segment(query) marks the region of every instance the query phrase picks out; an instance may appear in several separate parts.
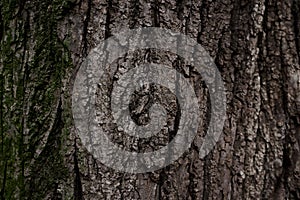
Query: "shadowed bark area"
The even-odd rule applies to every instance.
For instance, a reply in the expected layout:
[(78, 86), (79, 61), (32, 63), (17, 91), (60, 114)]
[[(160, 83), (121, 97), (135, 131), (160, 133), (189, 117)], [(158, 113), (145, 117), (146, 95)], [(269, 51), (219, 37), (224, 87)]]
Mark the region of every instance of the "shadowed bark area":
[[(264, 199), (300, 199), (300, 15), (300, 0), (202, 0), (198, 1), (152, 0), (148, 1), (140, 0), (121, 1), (113, 0), (43, 0), (1, 0), (0, 5), (0, 176), (0, 199)], [(108, 112), (103, 121), (113, 120), (110, 108), (99, 105), (110, 101), (110, 96), (101, 96), (99, 91), (111, 92), (113, 83), (117, 80), (125, 66), (133, 67), (146, 62), (163, 63), (174, 68), (192, 83), (199, 101), (201, 118), (197, 135), (190, 149), (173, 164), (155, 172), (140, 174), (133, 174), (118, 172), (103, 165), (100, 160), (96, 160), (83, 146), (74, 127), (71, 109), (72, 86), (82, 61), (97, 44), (125, 28), (152, 27), (160, 27), (183, 33), (194, 39), (205, 48), (214, 59), (225, 83), (227, 99), (227, 115), (222, 136), (213, 150), (203, 159), (199, 159), (199, 150), (209, 122), (209, 91), (200, 75), (179, 56), (153, 49), (134, 52), (119, 59), (112, 64), (98, 89), (97, 103), (99, 112)], [(132, 137), (124, 135), (117, 127), (108, 123), (106, 129), (113, 141), (128, 150), (141, 151), (152, 151), (167, 144), (176, 134), (180, 117), (179, 106), (174, 97), (166, 88), (152, 86), (149, 88), (142, 88), (133, 95), (131, 106), (131, 117), (141, 125), (149, 120), (148, 112), (152, 102), (159, 102), (168, 112), (168, 125), (157, 136), (146, 140), (136, 140)]]

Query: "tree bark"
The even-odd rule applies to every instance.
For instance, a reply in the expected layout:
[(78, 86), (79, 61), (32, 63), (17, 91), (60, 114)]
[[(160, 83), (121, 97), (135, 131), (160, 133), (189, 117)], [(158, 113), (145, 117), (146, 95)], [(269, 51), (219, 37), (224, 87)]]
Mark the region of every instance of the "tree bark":
[[(110, 0), (105, 1), (99, 0), (1, 0), (0, 5), (0, 133), (0, 199), (256, 199), (300, 199), (300, 40), (300, 1), (294, 0), (211, 0), (189, 1), (179, 0), (151, 1), (137, 0), (124, 1)], [(153, 172), (138, 174), (118, 172), (104, 165), (86, 150), (77, 134), (72, 117), (71, 102), (73, 84), (80, 65), (89, 52), (102, 41), (126, 28), (152, 27), (151, 26), (165, 28), (185, 34), (194, 39), (206, 49), (214, 60), (221, 74), (226, 87), (227, 105), (226, 119), (222, 136), (212, 151), (203, 159), (199, 158), (199, 146), (208, 124), (209, 106), (208, 90), (200, 75), (195, 73), (178, 57), (153, 50), (138, 51), (132, 61), (126, 57), (119, 60), (110, 69), (118, 68), (127, 61), (131, 64), (162, 60), (183, 74), (192, 82), (200, 103), (202, 122), (191, 148), (175, 162), (164, 168)], [(166, 132), (154, 140), (148, 147), (153, 150), (156, 146), (165, 145), (177, 132)], [(135, 147), (125, 135), (120, 138), (112, 138), (126, 148), (143, 149), (147, 144)], [(170, 119), (176, 124), (178, 107), (174, 106)], [(143, 112), (133, 117), (142, 123), (147, 120)], [(161, 88), (155, 89), (163, 97), (168, 93)], [(115, 128), (110, 128), (111, 133), (119, 133)], [(136, 102), (140, 97), (138, 93), (132, 101)], [(107, 80), (113, 80), (108, 75)]]

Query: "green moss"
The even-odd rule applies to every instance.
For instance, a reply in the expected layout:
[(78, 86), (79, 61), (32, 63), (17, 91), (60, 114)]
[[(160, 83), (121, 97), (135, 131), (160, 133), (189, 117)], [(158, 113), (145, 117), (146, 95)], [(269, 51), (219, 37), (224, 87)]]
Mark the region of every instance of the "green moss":
[[(14, 0), (2, 0), (0, 4), (3, 36), (0, 45), (1, 56), (0, 80), (1, 116), (0, 140), (2, 148), (0, 156), (0, 180), (1, 188), (0, 199), (43, 199), (60, 182), (66, 178), (67, 174), (63, 159), (62, 141), (68, 133), (69, 120), (64, 120), (63, 110), (57, 110), (56, 106), (61, 97), (62, 81), (66, 74), (66, 70), (72, 67), (70, 55), (65, 45), (60, 40), (57, 33), (58, 19), (62, 19), (68, 9), (72, 7), (72, 1), (65, 1), (59, 0), (35, 1), (29, 2), (34, 10), (34, 24), (29, 24), (23, 16), (17, 13), (22, 10), (21, 2)], [(27, 60), (27, 52), (30, 45), (35, 51), (31, 52), (32, 60)], [(41, 143), (49, 129), (50, 132), (45, 144)], [(33, 44), (28, 42), (31, 34), (35, 40)], [(50, 130), (50, 123), (54, 123), (53, 128)], [(41, 150), (41, 154), (37, 155), (37, 150)], [(52, 113), (57, 113), (54, 117)]]

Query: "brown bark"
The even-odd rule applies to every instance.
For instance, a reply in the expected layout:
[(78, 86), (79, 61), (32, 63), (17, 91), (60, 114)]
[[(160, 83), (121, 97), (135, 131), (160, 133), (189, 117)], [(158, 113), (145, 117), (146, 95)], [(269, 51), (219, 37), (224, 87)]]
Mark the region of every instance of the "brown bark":
[[(10, 3), (6, 1), (1, 3), (0, 28), (1, 54), (0, 98), (1, 144), (2, 148), (0, 166), (0, 198), (5, 199), (181, 199), (300, 199), (300, 18), (300, 2), (296, 0), (223, 0), (179, 1), (169, 0), (163, 1), (153, 0), (149, 1), (83, 0), (55, 1), (23, 1)], [(193, 71), (177, 56), (153, 50), (136, 52), (134, 61), (126, 57), (114, 63), (111, 69), (118, 68), (124, 63), (156, 62), (157, 58), (173, 67), (182, 73), (186, 73), (186, 78), (192, 81), (199, 99), (202, 116), (202, 122), (191, 148), (179, 159), (171, 165), (158, 171), (141, 174), (130, 174), (115, 171), (102, 164), (86, 151), (79, 139), (72, 122), (71, 103), (72, 87), (78, 68), (91, 49), (105, 39), (126, 28), (150, 27), (149, 26), (161, 27), (185, 34), (194, 39), (206, 49), (214, 59), (225, 83), (227, 98), (227, 115), (222, 136), (215, 147), (204, 159), (200, 159), (198, 149), (208, 124), (209, 106), (208, 90), (199, 74)], [(142, 144), (136, 147), (128, 137), (112, 138), (127, 148), (154, 149), (165, 144), (177, 133), (169, 131), (154, 139), (150, 145)], [(173, 114), (169, 119), (176, 120), (176, 108), (170, 108)], [(167, 92), (160, 88), (156, 92), (167, 96)], [(117, 134), (118, 130), (112, 127), (111, 132)]]

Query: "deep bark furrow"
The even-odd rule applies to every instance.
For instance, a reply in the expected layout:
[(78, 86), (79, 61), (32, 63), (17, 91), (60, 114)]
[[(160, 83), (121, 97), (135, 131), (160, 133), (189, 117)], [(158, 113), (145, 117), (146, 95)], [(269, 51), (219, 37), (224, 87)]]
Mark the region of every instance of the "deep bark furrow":
[(88, 41), (87, 37), (88, 33), (88, 28), (91, 16), (92, 2), (92, 0), (88, 0), (87, 3), (87, 9), (84, 22), (83, 23), (83, 32), (82, 36), (83, 48), (82, 46), (83, 52), (83, 56), (87, 56), (88, 54)]
[(108, 0), (108, 3), (106, 11), (107, 12), (106, 14), (105, 29), (105, 39), (106, 39), (111, 36), (110, 23), (111, 25), (111, 18), (112, 12), (111, 14), (112, 4), (112, 0)]
[(82, 188), (81, 177), (78, 165), (80, 164), (78, 164), (77, 151), (76, 140), (75, 138), (74, 145), (75, 150), (74, 153), (74, 171), (75, 175), (74, 186), (74, 199), (77, 200), (82, 200), (84, 199), (83, 196)]

